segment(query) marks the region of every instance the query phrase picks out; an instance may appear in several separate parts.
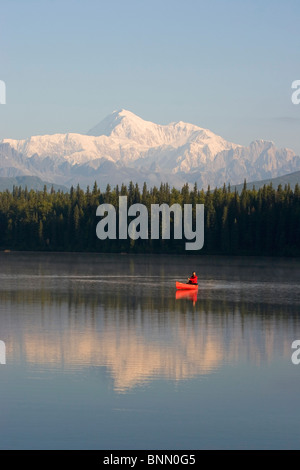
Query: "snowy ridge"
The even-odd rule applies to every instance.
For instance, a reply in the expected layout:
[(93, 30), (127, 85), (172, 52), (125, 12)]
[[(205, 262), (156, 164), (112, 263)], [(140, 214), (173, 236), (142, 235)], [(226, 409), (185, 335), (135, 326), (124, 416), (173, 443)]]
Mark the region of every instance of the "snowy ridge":
[[(189, 155), (190, 166), (197, 165), (198, 159), (194, 157), (203, 153), (202, 159), (211, 158), (221, 151), (238, 147), (228, 142), (210, 131), (191, 124), (180, 122), (167, 125), (159, 125), (143, 120), (129, 111), (122, 110), (118, 112), (114, 112), (92, 129), (85, 135), (72, 133), (36, 136), (23, 140), (4, 139), (2, 143), (7, 143), (17, 151), (28, 157), (36, 154), (42, 158), (49, 156), (56, 158), (62, 157), (71, 164), (82, 163), (102, 157), (115, 162), (120, 160), (125, 164), (144, 156), (151, 149), (156, 149), (158, 155), (167, 146), (175, 148), (190, 146), (194, 159)], [(183, 167), (188, 168), (187, 161)]]
[[(0, 176), (7, 176), (9, 165), (10, 175), (21, 174), (29, 174), (62, 184), (71, 184), (76, 181), (82, 184), (89, 184), (97, 178), (113, 184), (127, 182), (131, 179), (140, 182), (144, 180), (156, 185), (161, 181), (167, 181), (178, 186), (187, 181), (197, 181), (201, 186), (220, 185), (225, 183), (239, 184), (244, 178), (259, 179), (273, 177), (300, 169), (300, 159), (289, 149), (277, 149), (273, 143), (260, 140), (252, 142), (248, 148), (229, 142), (209, 130), (182, 121), (165, 125), (160, 125), (144, 120), (127, 110), (115, 111), (85, 134), (72, 133), (35, 136), (23, 140), (3, 139), (0, 143)], [(18, 159), (18, 163), (11, 161), (11, 167), (7, 159), (7, 151), (13, 157)]]

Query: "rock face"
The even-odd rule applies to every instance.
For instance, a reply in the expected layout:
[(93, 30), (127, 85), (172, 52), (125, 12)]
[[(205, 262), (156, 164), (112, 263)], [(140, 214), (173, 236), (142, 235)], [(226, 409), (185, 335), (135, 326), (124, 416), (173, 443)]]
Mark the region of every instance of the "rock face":
[(190, 124), (181, 122), (159, 125), (142, 119), (129, 111), (122, 110), (114, 112), (89, 131), (86, 135), (73, 133), (35, 136), (23, 140), (3, 139), (0, 143), (0, 176), (13, 177), (24, 175), (32, 175), (48, 181), (69, 186), (79, 184), (83, 187), (97, 180), (102, 189), (108, 182), (112, 185), (123, 183), (128, 184), (130, 180), (141, 184), (145, 181), (151, 185), (167, 182), (172, 185), (179, 187), (188, 182), (192, 184), (196, 181), (199, 187), (206, 188), (209, 184), (213, 187), (229, 183), (234, 184), (241, 183), (245, 178), (249, 181), (271, 178), (300, 170), (300, 158), (290, 149), (277, 149), (273, 143), (261, 140), (253, 142), (247, 147), (229, 142), (209, 130)]

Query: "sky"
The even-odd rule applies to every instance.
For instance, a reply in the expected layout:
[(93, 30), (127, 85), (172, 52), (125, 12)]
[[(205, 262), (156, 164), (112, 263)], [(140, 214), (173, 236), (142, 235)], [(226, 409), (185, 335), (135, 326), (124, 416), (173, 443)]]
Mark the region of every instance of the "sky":
[(300, 154), (300, 106), (292, 103), (292, 82), (300, 79), (300, 2), (296, 0), (273, 1), (267, 0), (207, 0), (108, 0), (35, 0), (2, 0), (0, 4), (0, 79), (6, 83), (6, 105), (0, 105), (0, 138), (24, 138), (34, 135), (72, 132), (85, 133), (114, 110), (127, 109), (145, 119), (161, 124), (177, 121), (189, 122), (209, 129), (228, 140), (245, 145), (256, 139), (272, 140), (279, 147), (290, 147)]

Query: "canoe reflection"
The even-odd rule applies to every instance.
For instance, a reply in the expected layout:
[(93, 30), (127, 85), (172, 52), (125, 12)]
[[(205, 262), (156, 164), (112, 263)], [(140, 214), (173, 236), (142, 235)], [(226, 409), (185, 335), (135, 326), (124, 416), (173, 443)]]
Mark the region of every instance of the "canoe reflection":
[(181, 291), (176, 291), (176, 295), (175, 296), (176, 300), (183, 299), (193, 300), (193, 305), (195, 305), (197, 301), (197, 297), (198, 291), (180, 290)]

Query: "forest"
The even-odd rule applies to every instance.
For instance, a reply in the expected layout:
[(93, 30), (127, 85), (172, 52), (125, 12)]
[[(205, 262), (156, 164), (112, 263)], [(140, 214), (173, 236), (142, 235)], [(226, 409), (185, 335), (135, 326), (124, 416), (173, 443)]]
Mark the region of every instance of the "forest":
[[(105, 191), (101, 191), (96, 182), (92, 188), (87, 187), (85, 191), (78, 186), (71, 188), (69, 192), (55, 191), (52, 187), (49, 192), (46, 187), (41, 191), (28, 190), (15, 186), (11, 192), (7, 190), (0, 193), (0, 250), (104, 252), (133, 253), (170, 253), (203, 254), (300, 256), (300, 188), (297, 184), (293, 191), (289, 185), (275, 189), (270, 185), (266, 185), (259, 189), (247, 189), (246, 180), (242, 192), (225, 185), (221, 188), (203, 190), (199, 190), (196, 183), (192, 189), (186, 183), (180, 190), (163, 183), (158, 187), (148, 188), (146, 184), (141, 188), (132, 182), (127, 186), (123, 185), (112, 188), (108, 183)], [(96, 235), (96, 226), (99, 220), (96, 216), (96, 209), (100, 204), (110, 203), (117, 209), (120, 194), (128, 197), (128, 206), (137, 203), (145, 204), (150, 214), (151, 204), (168, 204), (179, 203), (183, 208), (183, 204), (192, 204), (194, 209), (199, 204), (204, 204), (205, 218), (204, 247), (198, 251), (186, 252), (184, 240), (173, 240), (171, 231), (171, 240), (133, 240), (129, 238), (125, 240), (99, 240)]]

